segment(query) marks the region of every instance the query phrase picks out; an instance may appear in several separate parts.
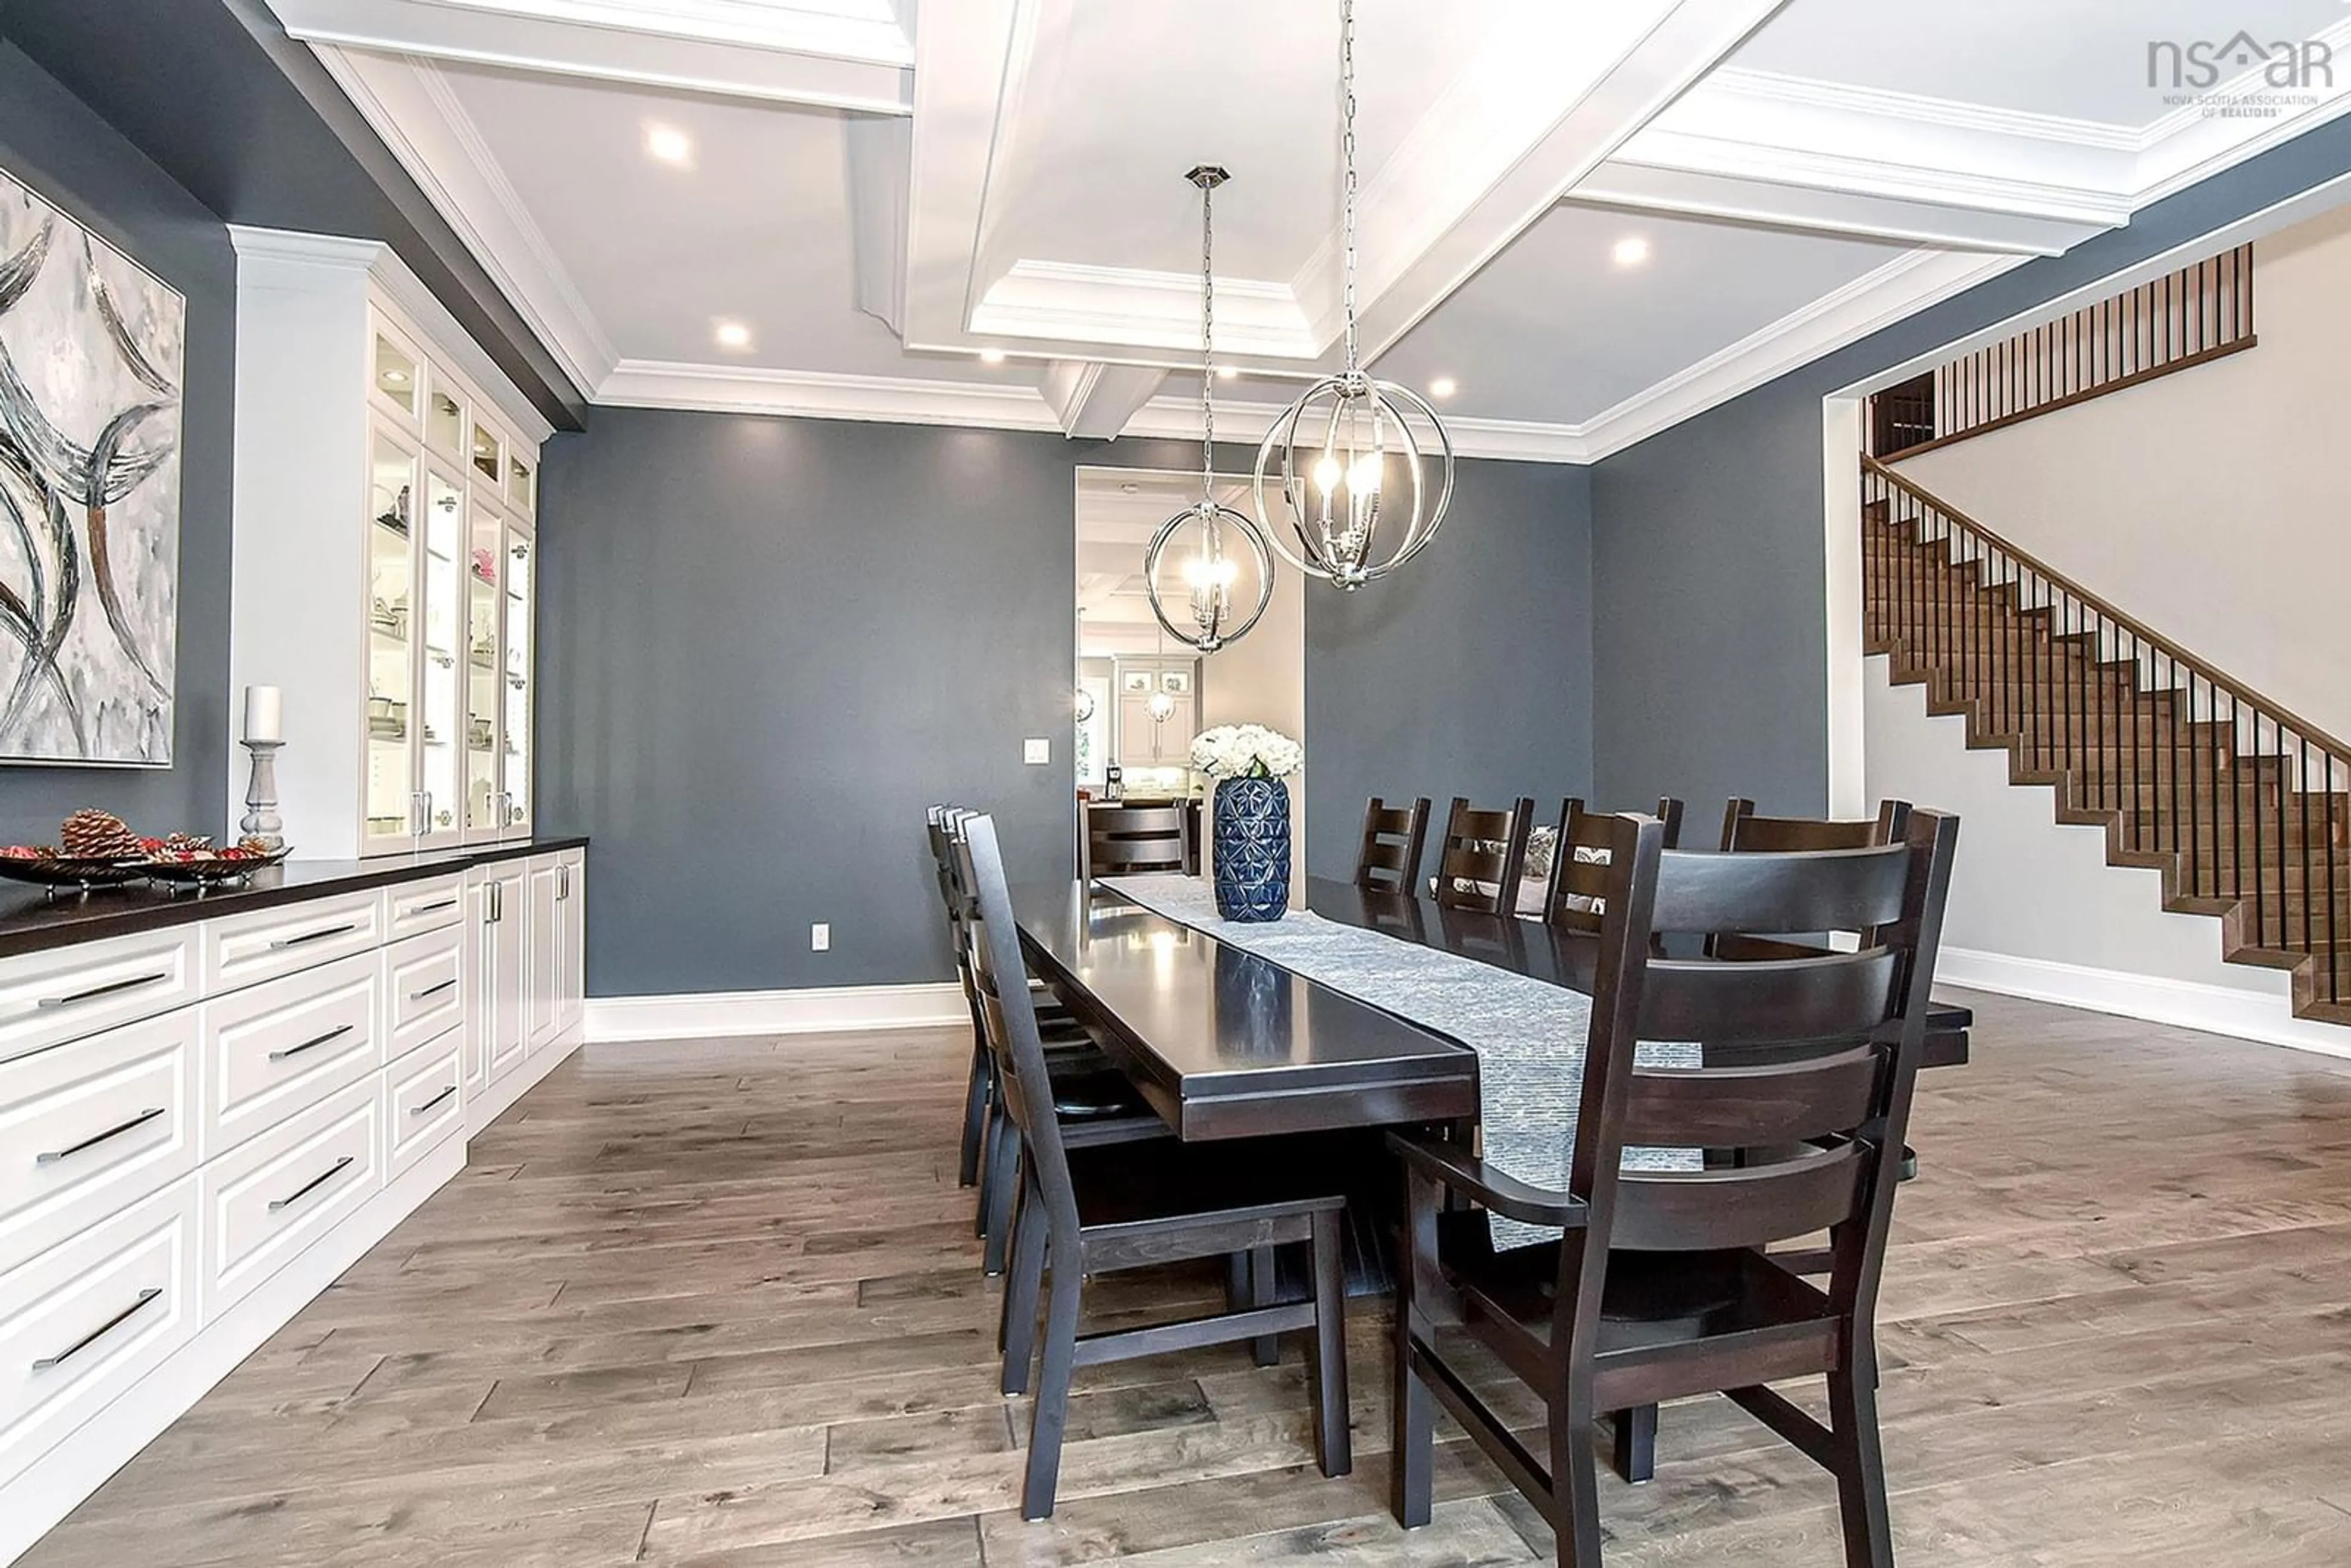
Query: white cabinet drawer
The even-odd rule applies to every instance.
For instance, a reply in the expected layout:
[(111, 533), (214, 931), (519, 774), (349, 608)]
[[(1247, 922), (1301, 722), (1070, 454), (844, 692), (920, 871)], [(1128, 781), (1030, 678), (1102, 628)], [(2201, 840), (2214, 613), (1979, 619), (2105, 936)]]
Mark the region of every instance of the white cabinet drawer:
[(0, 1273), (194, 1170), (198, 1155), (196, 1066), (199, 1058), (196, 1009), (184, 1009), (0, 1064)]
[(328, 1099), (205, 1166), (199, 1172), (204, 1204), (204, 1315), (210, 1320), (364, 1204), (381, 1186), (379, 1088), (373, 1078)]
[(464, 918), (462, 873), (454, 873), (444, 877), (394, 884), (387, 889), (387, 940), (396, 941), (425, 932), (459, 925)]
[(185, 926), (66, 946), (0, 961), (0, 1061), (179, 1007), (196, 998), (199, 977), (195, 955), (195, 926)]
[(453, 927), (404, 940), (385, 950), (383, 960), (389, 1025), (386, 1061), (394, 1061), (462, 1022), (465, 1001), (462, 987), (462, 928)]
[(383, 940), (384, 900), (381, 889), (364, 893), (303, 901), (205, 923), (204, 932), (204, 988), (207, 997), (294, 972), (379, 946)]
[(0, 1482), (19, 1471), (190, 1341), (199, 1322), (196, 1177), (188, 1177), (0, 1277)]
[(463, 1031), (445, 1033), (438, 1043), (388, 1070), (384, 1100), (386, 1113), (387, 1182), (399, 1176), (423, 1155), (462, 1129), (465, 1117), (463, 1078)]
[(239, 990), (204, 1004), (204, 1156), (211, 1159), (338, 1090), (368, 1078), (381, 1062), (381, 969), (377, 956), (369, 952)]

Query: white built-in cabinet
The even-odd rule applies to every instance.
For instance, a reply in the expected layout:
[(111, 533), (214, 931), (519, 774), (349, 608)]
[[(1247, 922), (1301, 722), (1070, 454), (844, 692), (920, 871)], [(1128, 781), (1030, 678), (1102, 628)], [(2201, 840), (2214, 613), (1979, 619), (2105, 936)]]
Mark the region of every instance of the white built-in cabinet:
[[(1116, 753), (1123, 768), (1187, 767), (1190, 744), (1197, 730), (1199, 665), (1197, 660), (1157, 657), (1121, 657), (1115, 662), (1113, 685), (1118, 697)], [(1153, 699), (1160, 699), (1165, 716), (1154, 716)]]
[(564, 1058), (580, 1036), (584, 854), (574, 847), (427, 870), (383, 886), (324, 887), (309, 898), (0, 959), (0, 1563), (23, 1551), (464, 1166), (467, 1141)]
[[(383, 246), (235, 226), (239, 277), (235, 487), (231, 631), (231, 685), (275, 685), (283, 690), (287, 743), (277, 764), (285, 837), (301, 857), (341, 859), (527, 839), (532, 831), (538, 450), (551, 426)], [(246, 796), (243, 754), (233, 762), (232, 801)]]

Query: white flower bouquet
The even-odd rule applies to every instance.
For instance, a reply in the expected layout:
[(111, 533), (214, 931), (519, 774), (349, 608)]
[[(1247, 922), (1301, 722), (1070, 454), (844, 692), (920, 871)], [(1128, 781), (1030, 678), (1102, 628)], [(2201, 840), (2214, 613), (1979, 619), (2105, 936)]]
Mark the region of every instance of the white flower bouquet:
[(1218, 779), (1242, 778), (1283, 779), (1296, 772), (1302, 765), (1302, 748), (1297, 741), (1261, 725), (1249, 725), (1214, 727), (1195, 737), (1189, 747), (1189, 758), (1192, 768)]

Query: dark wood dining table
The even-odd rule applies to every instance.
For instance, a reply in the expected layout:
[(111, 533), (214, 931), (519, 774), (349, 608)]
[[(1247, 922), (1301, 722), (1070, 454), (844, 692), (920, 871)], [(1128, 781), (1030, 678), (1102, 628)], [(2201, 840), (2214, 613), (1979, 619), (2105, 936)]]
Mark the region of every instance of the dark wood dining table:
[[(1475, 1119), (1479, 1111), (1477, 1052), (1431, 1028), (1405, 1020), (1134, 903), (1107, 884), (1071, 882), (1016, 886), (1012, 902), (1025, 953), (1033, 970), (1091, 1029), (1158, 1114), (1186, 1141)], [(1308, 879), (1306, 905), (1322, 918), (1469, 958), (1590, 994), (1596, 940), (1531, 920), (1443, 909), (1429, 896), (1364, 890), (1344, 881)], [(1972, 1019), (1967, 1009), (1938, 1005), (1931, 1019), (1927, 1066), (1964, 1062)]]

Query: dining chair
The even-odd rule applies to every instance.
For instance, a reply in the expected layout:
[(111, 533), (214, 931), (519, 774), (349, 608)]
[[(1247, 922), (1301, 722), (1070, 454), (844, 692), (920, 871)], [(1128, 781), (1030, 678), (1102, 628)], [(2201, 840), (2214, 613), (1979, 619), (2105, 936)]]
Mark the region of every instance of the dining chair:
[[(1173, 1140), (1107, 1149), (1073, 1145), (1047, 1106), (1050, 1081), (1026, 986), (995, 826), (984, 814), (964, 821), (956, 850), (977, 899), (969, 941), (988, 1026), (1010, 1062), (1004, 1095), (1020, 1138), (1022, 1187), (1012, 1274), (1005, 1291), (1002, 1387), (1008, 1396), (1028, 1392), (1035, 1357), (1035, 1394), (1022, 1499), (1023, 1518), (1046, 1519), (1052, 1511), (1075, 1367), (1300, 1332), (1312, 1334), (1307, 1361), (1318, 1459), (1325, 1476), (1345, 1475), (1352, 1467), (1344, 1352), (1344, 1288), (1340, 1250), (1346, 1197), (1322, 1162), (1279, 1139), (1192, 1147)], [(1086, 1281), (1105, 1273), (1194, 1259), (1233, 1258), (1290, 1244), (1307, 1250), (1311, 1288), (1307, 1300), (1271, 1303), (1270, 1294), (1209, 1315), (1081, 1334), (1077, 1326)]]
[[(984, 1270), (993, 1277), (1006, 1267), (1017, 1181), (1017, 1138), (1006, 1116), (1001, 1088), (1005, 1067), (987, 1033), (978, 989), (971, 971), (967, 930), (972, 916), (972, 899), (953, 851), (953, 837), (970, 812), (953, 807), (936, 807), (930, 813), (930, 830), (959, 984), (964, 991), (975, 1028), (975, 1054), (967, 1091), (959, 1183), (978, 1187), (974, 1230), (984, 1239)], [(1082, 1128), (1085, 1141), (1110, 1143), (1170, 1135), (1164, 1121), (1143, 1102), (1129, 1081), (1102, 1054), (1091, 1032), (1030, 980), (1032, 1005), (1052, 1081), (1055, 1114)]]
[[(1956, 841), (1957, 818), (1917, 810), (1899, 842), (1857, 850), (1721, 855), (1666, 852), (1657, 820), (1614, 818), (1576, 1130), (1563, 1191), (1529, 1185), (1433, 1133), (1390, 1134), (1405, 1169), (1405, 1214), (1398, 1281), (1393, 1506), (1402, 1524), (1430, 1519), (1435, 1406), (1445, 1407), (1553, 1525), (1562, 1568), (1598, 1568), (1602, 1559), (1593, 1436), (1601, 1414), (1719, 1392), (1835, 1477), (1848, 1568), (1884, 1568), (1894, 1562), (1877, 1418), (1874, 1317)], [(1658, 956), (1654, 936), (1830, 927), (1860, 925), (1861, 948), (1764, 964)], [(1476, 1340), (1545, 1402), (1548, 1458), (1539, 1458), (1480, 1397), (1438, 1336), (1440, 1327)], [(1787, 1050), (1768, 1065), (1669, 1070), (1635, 1063), (1636, 1040), (1731, 1040)], [(1737, 1168), (1624, 1170), (1624, 1149), (1745, 1149), (1754, 1157)], [(1827, 1231), (1833, 1268), (1820, 1285), (1783, 1269), (1763, 1250), (1771, 1242)], [(1559, 1240), (1496, 1251), (1485, 1227), (1489, 1212), (1561, 1230)], [(1824, 1424), (1769, 1385), (1822, 1376), (1830, 1416)]]
[[(1897, 841), (1906, 834), (1912, 805), (1897, 799), (1882, 800), (1875, 818), (1843, 820), (1759, 815), (1751, 800), (1733, 797), (1727, 802), (1719, 844), (1722, 852), (1800, 852), (1870, 848)], [(1818, 943), (1796, 942), (1782, 936), (1725, 934), (1713, 938), (1708, 949), (1717, 957), (1759, 961), (1802, 956), (1820, 950)]]
[(1451, 802), (1439, 849), (1435, 896), (1440, 906), (1508, 915), (1516, 909), (1534, 808), (1532, 799), (1521, 797), (1507, 810), (1473, 809), (1467, 799), (1456, 797)]
[(1427, 797), (1416, 798), (1409, 808), (1387, 806), (1382, 797), (1372, 797), (1367, 803), (1353, 881), (1358, 886), (1384, 891), (1413, 891), (1417, 878), (1424, 851), (1431, 803)]
[(1148, 807), (1102, 806), (1081, 807), (1082, 831), (1080, 836), (1080, 879), (1087, 883), (1097, 877), (1165, 872), (1186, 874), (1194, 864), (1190, 812), (1182, 804)]
[[(1551, 925), (1589, 935), (1598, 933), (1604, 906), (1608, 847), (1613, 839), (1612, 816), (1588, 811), (1580, 798), (1569, 798), (1563, 803), (1542, 915)], [(1660, 797), (1655, 814), (1663, 825), (1665, 850), (1677, 850), (1685, 803), (1673, 797)]]

